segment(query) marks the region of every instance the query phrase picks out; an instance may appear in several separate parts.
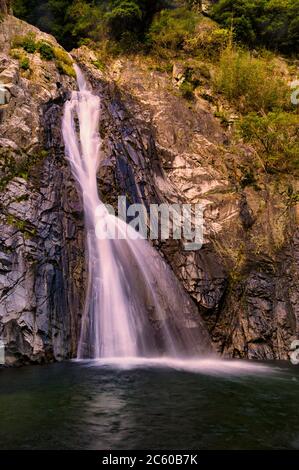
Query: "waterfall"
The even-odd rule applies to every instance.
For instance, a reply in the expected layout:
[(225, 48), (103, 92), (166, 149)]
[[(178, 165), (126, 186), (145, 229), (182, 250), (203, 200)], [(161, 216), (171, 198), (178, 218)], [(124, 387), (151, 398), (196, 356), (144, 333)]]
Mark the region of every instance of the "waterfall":
[[(99, 198), (97, 186), (97, 174), (101, 157), (101, 142), (98, 130), (100, 115), (100, 98), (93, 94), (79, 67), (75, 66), (79, 91), (74, 91), (70, 99), (65, 105), (62, 128), (66, 155), (82, 195), (85, 217), (88, 264), (88, 284), (78, 349), (78, 358), (91, 358), (160, 357), (164, 355), (172, 357), (196, 356), (205, 352), (210, 348), (210, 341), (204, 325), (195, 307), (170, 269), (156, 250), (145, 240), (123, 221), (110, 214)], [(106, 233), (112, 233), (116, 230), (122, 234), (130, 233), (132, 236), (121, 239), (113, 239), (98, 236), (99, 227)]]

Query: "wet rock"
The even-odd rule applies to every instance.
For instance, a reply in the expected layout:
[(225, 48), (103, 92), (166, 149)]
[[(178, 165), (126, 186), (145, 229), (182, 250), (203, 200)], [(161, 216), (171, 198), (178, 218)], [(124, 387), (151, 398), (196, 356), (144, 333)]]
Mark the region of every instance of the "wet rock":
[(251, 209), (248, 204), (246, 197), (244, 194), (242, 194), (239, 206), (240, 208), (240, 216), (241, 222), (244, 228), (248, 229), (252, 227), (255, 221), (252, 210)]
[[(1, 206), (0, 265), (0, 336), (5, 344), (6, 361), (8, 365), (17, 365), (35, 362), (39, 363), (75, 357), (84, 295), (84, 242), (82, 212), (78, 216), (78, 207), (74, 211), (71, 206), (81, 206), (69, 169), (64, 159), (60, 125), (64, 94), (75, 85), (68, 77), (61, 77), (52, 64), (37, 62), (33, 74), (29, 79), (22, 76), (17, 61), (3, 53), (0, 58), (0, 80), (9, 91), (10, 97), (3, 113), (0, 126), (1, 166), (1, 185), (0, 202)], [(12, 17), (8, 17), (0, 25), (0, 41), (5, 38), (6, 47), (16, 30), (27, 32), (30, 26)], [(44, 67), (49, 68), (47, 83), (42, 79)], [(70, 195), (72, 204), (67, 200)], [(60, 100), (61, 106), (55, 104)]]

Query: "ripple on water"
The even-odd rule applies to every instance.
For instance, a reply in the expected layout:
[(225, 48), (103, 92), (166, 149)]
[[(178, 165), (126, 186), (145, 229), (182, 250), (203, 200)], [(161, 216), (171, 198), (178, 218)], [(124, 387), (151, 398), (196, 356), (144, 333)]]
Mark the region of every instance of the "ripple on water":
[(191, 359), (179, 359), (166, 357), (156, 358), (116, 357), (114, 358), (104, 358), (92, 360), (79, 361), (91, 367), (104, 367), (128, 370), (130, 369), (149, 368), (165, 368), (194, 373), (213, 375), (232, 375), (237, 376), (242, 375), (275, 374), (276, 369), (268, 365), (242, 360), (223, 360), (215, 358)]

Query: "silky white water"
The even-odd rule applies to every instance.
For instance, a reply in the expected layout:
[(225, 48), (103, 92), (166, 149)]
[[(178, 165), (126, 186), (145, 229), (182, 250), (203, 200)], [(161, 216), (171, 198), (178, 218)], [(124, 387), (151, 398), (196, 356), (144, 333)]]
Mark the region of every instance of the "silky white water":
[[(76, 66), (79, 91), (73, 91), (71, 98), (65, 105), (62, 129), (64, 138), (66, 155), (82, 195), (85, 216), (88, 268), (88, 284), (77, 358), (126, 358), (159, 357), (163, 355), (175, 358), (186, 356), (196, 356), (209, 350), (210, 344), (204, 325), (192, 303), (185, 293), (172, 272), (154, 248), (123, 221), (109, 214), (99, 197), (97, 183), (97, 174), (101, 160), (101, 143), (99, 129), (101, 103), (99, 97), (93, 94), (80, 69)], [(115, 230), (125, 235), (129, 232), (131, 236), (124, 239), (112, 239), (103, 236), (99, 237), (99, 233), (115, 233)]]

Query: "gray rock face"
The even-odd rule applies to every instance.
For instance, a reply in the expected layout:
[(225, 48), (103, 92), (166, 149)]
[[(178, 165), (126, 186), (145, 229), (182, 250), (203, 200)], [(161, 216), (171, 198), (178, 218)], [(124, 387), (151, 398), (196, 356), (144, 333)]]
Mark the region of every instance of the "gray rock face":
[[(5, 105), (0, 106), (1, 185), (0, 202), (1, 206), (0, 257), (0, 287), (1, 291), (0, 320), (0, 338), (5, 343), (6, 363), (10, 365), (57, 360), (74, 356), (76, 351), (81, 312), (83, 307), (84, 285), (84, 239), (81, 206), (69, 169), (64, 159), (64, 151), (60, 128), (62, 108), (66, 93), (75, 84), (71, 79), (60, 75), (53, 64), (42, 62), (39, 57), (33, 57), (32, 73), (30, 77), (22, 73), (17, 60), (12, 59), (8, 54), (1, 54), (0, 59), (0, 79), (10, 94)], [(21, 29), (24, 23), (10, 17), (2, 23), (1, 37), (5, 37), (6, 46), (8, 39), (8, 24), (14, 24), (12, 30)]]

